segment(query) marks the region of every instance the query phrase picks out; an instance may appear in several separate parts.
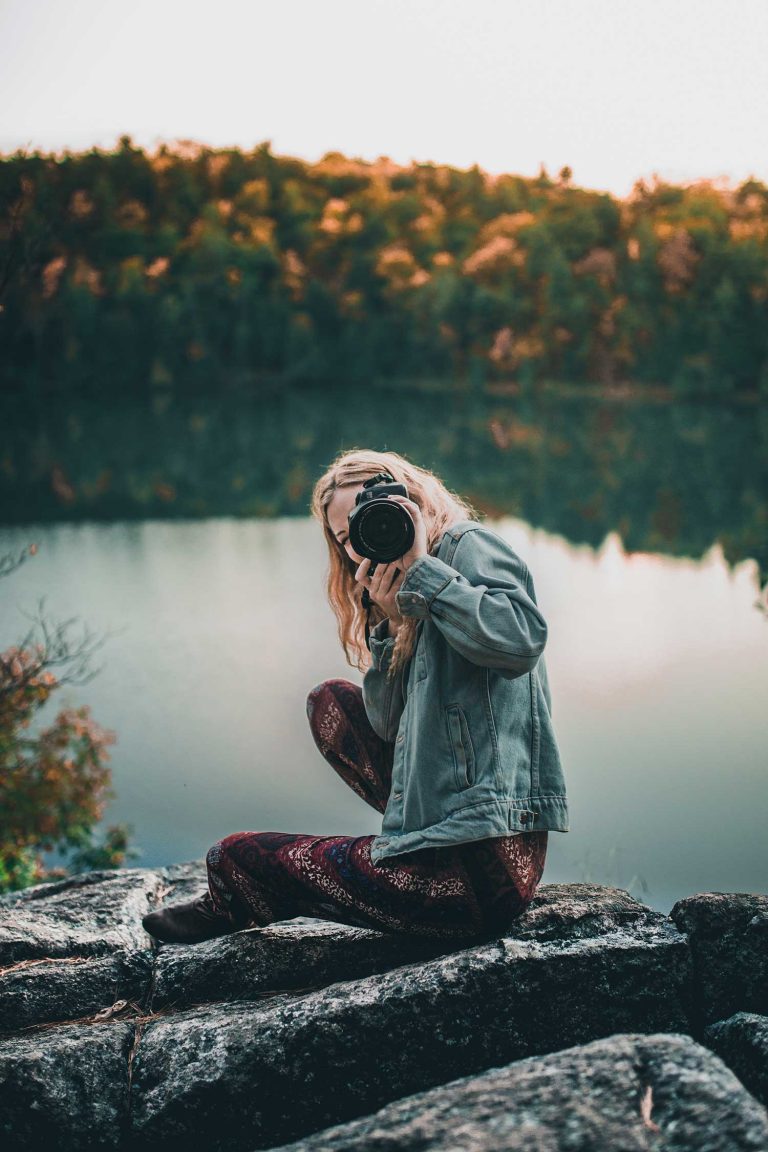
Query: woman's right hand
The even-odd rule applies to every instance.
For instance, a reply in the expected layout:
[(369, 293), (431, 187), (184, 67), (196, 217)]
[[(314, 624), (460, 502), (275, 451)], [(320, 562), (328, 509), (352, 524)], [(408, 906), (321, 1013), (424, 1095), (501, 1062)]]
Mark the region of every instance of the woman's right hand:
[(355, 580), (367, 588), (371, 599), (387, 616), (390, 622), (390, 635), (397, 631), (403, 620), (398, 610), (395, 597), (404, 579), (404, 573), (395, 562), (378, 565), (372, 577), (367, 575), (372, 563), (370, 559), (365, 559), (356, 570)]

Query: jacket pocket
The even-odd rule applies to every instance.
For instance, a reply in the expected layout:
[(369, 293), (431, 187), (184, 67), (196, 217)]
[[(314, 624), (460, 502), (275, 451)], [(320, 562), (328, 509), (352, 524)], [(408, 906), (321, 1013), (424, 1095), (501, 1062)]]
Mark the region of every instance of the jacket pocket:
[(463, 790), (475, 783), (475, 755), (465, 715), (463, 711), (459, 705), (447, 705), (445, 711), (450, 743), (453, 754), (457, 790)]

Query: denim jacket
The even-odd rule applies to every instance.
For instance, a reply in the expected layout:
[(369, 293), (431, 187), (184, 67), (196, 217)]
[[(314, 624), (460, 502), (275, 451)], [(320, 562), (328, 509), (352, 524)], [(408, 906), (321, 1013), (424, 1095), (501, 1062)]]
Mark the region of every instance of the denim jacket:
[(378, 735), (394, 745), (392, 784), (379, 835), (372, 840), (371, 857), (374, 862), (411, 851), (534, 830), (568, 831), (568, 810), (563, 773), (551, 717), (551, 699), (543, 655), (548, 627), (536, 603), (532, 579), (526, 565), (506, 541), (478, 521), (458, 521), (444, 533), (436, 554), (419, 558), (407, 571), (396, 598), (399, 614), (420, 620), (413, 656), (391, 681), (386, 676), (394, 645), (385, 619), (370, 632), (372, 662), (363, 679), (363, 698), (368, 718)]

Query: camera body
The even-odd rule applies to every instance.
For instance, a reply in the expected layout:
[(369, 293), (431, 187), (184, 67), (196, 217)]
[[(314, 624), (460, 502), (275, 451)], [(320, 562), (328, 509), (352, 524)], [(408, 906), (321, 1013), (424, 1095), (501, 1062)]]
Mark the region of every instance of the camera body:
[(394, 481), (393, 477), (386, 473), (380, 473), (365, 482), (348, 517), (349, 540), (356, 553), (378, 563), (389, 563), (407, 553), (415, 541), (415, 528), (413, 520), (407, 509), (390, 497), (397, 495), (408, 498), (408, 492), (405, 486)]

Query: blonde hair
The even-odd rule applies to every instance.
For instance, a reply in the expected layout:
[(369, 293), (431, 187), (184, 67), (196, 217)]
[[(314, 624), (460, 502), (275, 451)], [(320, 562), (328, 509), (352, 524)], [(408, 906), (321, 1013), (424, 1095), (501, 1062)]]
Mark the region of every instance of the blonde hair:
[[(362, 448), (341, 452), (314, 486), (311, 504), (312, 515), (322, 524), (330, 559), (327, 580), (328, 599), (337, 619), (339, 637), (349, 664), (364, 672), (370, 665), (370, 654), (365, 642), (366, 612), (361, 603), (363, 588), (355, 579), (356, 564), (350, 559), (328, 524), (327, 509), (337, 489), (360, 485), (378, 473), (386, 471), (398, 482), (406, 486), (409, 497), (420, 509), (426, 526), (428, 551), (434, 554), (446, 529), (458, 520), (479, 518), (478, 513), (464, 500), (448, 490), (435, 474), (414, 464), (395, 452), (379, 452)], [(415, 644), (418, 619), (405, 616), (398, 632), (388, 673), (390, 677), (411, 658)], [(370, 610), (371, 628), (385, 618), (383, 610), (372, 602)]]

